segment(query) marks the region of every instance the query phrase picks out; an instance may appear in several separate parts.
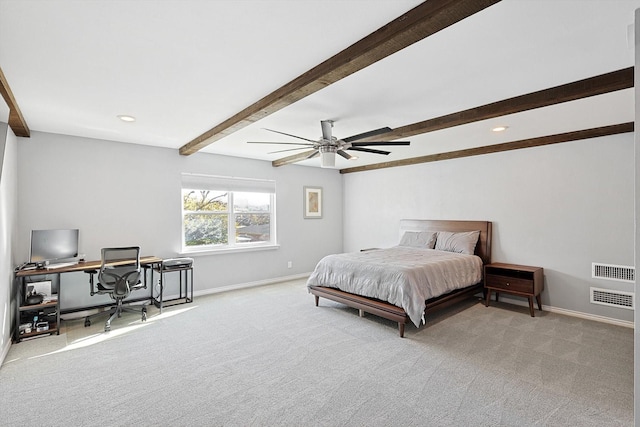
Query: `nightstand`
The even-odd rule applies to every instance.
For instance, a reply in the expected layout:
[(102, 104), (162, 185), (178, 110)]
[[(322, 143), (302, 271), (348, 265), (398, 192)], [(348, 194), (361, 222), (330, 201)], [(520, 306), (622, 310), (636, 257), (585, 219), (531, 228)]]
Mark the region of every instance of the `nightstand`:
[(495, 292), (497, 302), (501, 292), (528, 298), (530, 313), (531, 317), (534, 317), (533, 297), (535, 297), (539, 310), (542, 310), (541, 299), (540, 295), (544, 288), (543, 268), (529, 266), (500, 263), (485, 264), (484, 270), (485, 274), (484, 279), (484, 286), (486, 290), (486, 300), (485, 305), (489, 307), (491, 292)]

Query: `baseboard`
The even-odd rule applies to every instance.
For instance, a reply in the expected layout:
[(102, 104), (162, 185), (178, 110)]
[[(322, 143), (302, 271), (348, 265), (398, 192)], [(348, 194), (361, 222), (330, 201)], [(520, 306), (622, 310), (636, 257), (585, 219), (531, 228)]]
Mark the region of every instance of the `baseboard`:
[[(236, 290), (244, 289), (261, 286), (274, 284), (294, 280), (304, 279), (309, 277), (311, 273), (308, 272), (299, 274), (269, 279), (251, 282), (236, 284), (225, 286), (196, 291), (194, 291), (194, 297), (220, 293)], [(172, 296), (166, 296), (165, 299), (170, 299)]]
[[(545, 305), (542, 306), (543, 311), (546, 311), (559, 314), (600, 322), (620, 326), (631, 328), (634, 328), (634, 321), (627, 321), (601, 316), (566, 309)], [(502, 294), (500, 298), (500, 302), (503, 302), (516, 305), (528, 307), (528, 301), (524, 300), (518, 300), (510, 298)]]
[(634, 329), (634, 322), (621, 320), (607, 317), (589, 314), (575, 311), (553, 307), (545, 306), (543, 304), (543, 309), (547, 310), (547, 311), (566, 315), (600, 322), (629, 328)]
[(2, 351), (0, 354), (0, 367), (2, 366), (9, 351), (11, 344), (11, 339), (7, 340), (7, 341), (2, 349)]

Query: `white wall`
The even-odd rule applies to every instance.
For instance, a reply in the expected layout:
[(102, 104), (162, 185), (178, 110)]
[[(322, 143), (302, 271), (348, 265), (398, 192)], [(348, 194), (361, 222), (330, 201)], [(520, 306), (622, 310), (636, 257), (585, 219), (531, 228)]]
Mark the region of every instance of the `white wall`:
[(0, 158), (4, 160), (0, 168), (2, 172), (0, 176), (0, 365), (4, 359), (11, 343), (11, 320), (16, 307), (12, 303), (12, 290), (13, 278), (15, 238), (17, 231), (17, 157), (16, 138), (12, 131), (8, 130), (8, 125), (0, 122), (0, 150), (3, 154)]
[[(28, 259), (30, 229), (80, 228), (80, 250), (89, 259), (99, 259), (101, 246), (141, 245), (143, 254), (174, 258), (181, 249), (181, 214), (180, 173), (186, 172), (239, 177), (271, 179), (276, 180), (277, 230), (279, 249), (273, 250), (203, 256), (196, 257), (194, 267), (195, 293), (219, 287), (238, 285), (310, 272), (323, 255), (342, 251), (342, 177), (337, 171), (291, 165), (274, 169), (269, 162), (199, 153), (188, 157), (182, 156), (175, 150), (36, 132), (29, 138), (20, 138), (18, 145), (19, 175), (19, 228), (17, 262)], [(91, 303), (86, 276), (82, 273), (63, 274), (63, 289), (66, 294), (60, 299), (63, 309)], [(320, 219), (303, 219), (303, 188), (306, 184), (324, 187), (324, 217)], [(287, 268), (288, 261), (292, 261), (293, 268)]]
[(364, 247), (389, 246), (397, 244), (399, 237), (398, 225), (401, 218), (488, 220), (493, 222), (492, 261), (539, 266), (545, 268), (545, 289), (542, 295), (543, 305), (629, 322), (633, 322), (633, 311), (591, 304), (589, 300), (589, 287), (594, 286), (627, 291), (633, 291), (633, 284), (591, 279), (591, 262), (599, 262), (634, 266), (634, 155), (633, 134), (626, 134), (609, 137), (472, 157), (345, 175), (345, 251), (352, 251)]

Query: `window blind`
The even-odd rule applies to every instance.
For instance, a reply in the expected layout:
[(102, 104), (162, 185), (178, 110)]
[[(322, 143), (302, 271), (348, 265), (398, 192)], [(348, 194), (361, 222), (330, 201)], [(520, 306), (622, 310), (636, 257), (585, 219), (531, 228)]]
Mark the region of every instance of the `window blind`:
[(247, 192), (260, 193), (275, 193), (276, 185), (274, 180), (268, 180), (245, 178), (229, 177), (187, 173), (183, 173), (181, 178), (183, 189), (213, 190), (224, 191)]

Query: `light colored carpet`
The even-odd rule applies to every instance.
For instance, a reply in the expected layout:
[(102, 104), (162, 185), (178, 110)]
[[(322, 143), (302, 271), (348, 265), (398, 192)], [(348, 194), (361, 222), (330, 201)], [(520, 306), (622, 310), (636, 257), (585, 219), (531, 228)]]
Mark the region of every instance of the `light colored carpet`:
[(428, 326), (418, 329), (408, 324), (404, 339), (398, 337), (396, 324), (373, 316), (358, 318), (357, 311), (323, 299), (317, 308), (302, 279), (297, 281), (196, 298), (195, 302), (165, 309), (162, 316), (152, 309), (145, 325), (134, 314), (114, 321), (110, 333), (102, 333), (103, 318), (95, 318), (92, 328), (82, 328), (82, 320), (65, 322), (64, 334), (13, 344), (0, 371), (0, 425), (90, 426), (95, 425), (206, 426), (210, 425), (375, 426), (633, 426), (633, 330), (545, 312), (529, 317), (528, 308), (497, 303), (488, 308), (474, 300), (428, 317)]

